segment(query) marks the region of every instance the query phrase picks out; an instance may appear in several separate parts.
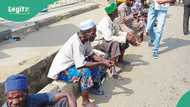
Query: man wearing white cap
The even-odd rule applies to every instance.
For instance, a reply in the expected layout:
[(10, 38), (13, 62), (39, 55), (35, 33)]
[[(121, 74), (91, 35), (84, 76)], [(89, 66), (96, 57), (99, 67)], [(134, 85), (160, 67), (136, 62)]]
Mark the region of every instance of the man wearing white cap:
[[(157, 59), (158, 57), (160, 45), (161, 38), (163, 34), (166, 18), (167, 12), (170, 4), (169, 3), (173, 1), (171, 0), (153, 0), (153, 2), (149, 8), (147, 21), (146, 30), (146, 31), (150, 37), (149, 44), (149, 46), (152, 46), (152, 55), (154, 59)], [(157, 25), (156, 27), (154, 26), (155, 22), (156, 21), (157, 21)]]
[[(93, 53), (89, 40), (91, 36), (96, 36), (96, 24), (91, 20), (87, 20), (85, 21), (80, 23), (80, 32), (76, 33), (69, 38), (65, 44), (64, 44), (55, 57), (50, 68), (48, 75), (48, 77), (57, 80), (62, 80), (66, 82), (77, 82), (79, 83), (82, 94), (82, 104), (84, 105), (88, 103), (89, 101), (88, 90), (94, 85), (93, 81), (95, 77), (94, 78), (93, 72), (97, 72), (90, 69), (90, 67), (93, 67), (97, 65), (105, 65), (110, 68), (113, 64), (113, 62), (109, 60), (104, 59), (97, 56)], [(86, 60), (91, 58), (94, 62)]]

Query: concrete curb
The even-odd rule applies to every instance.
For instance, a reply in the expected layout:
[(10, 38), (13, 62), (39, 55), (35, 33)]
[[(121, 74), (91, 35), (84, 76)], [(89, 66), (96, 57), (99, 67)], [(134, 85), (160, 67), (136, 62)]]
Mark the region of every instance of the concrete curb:
[[(54, 81), (51, 83), (55, 85), (48, 85), (53, 80), (48, 79), (47, 76), (48, 71), (54, 57), (57, 52), (56, 52), (41, 60), (37, 63), (31, 66), (20, 72), (20, 73), (24, 74), (28, 77), (29, 81), (29, 92), (31, 93), (35, 93), (39, 91), (43, 88), (47, 85), (49, 86), (46, 87), (52, 86), (52, 89), (57, 89)], [(96, 3), (91, 4), (91, 5), (81, 7), (77, 9), (69, 11), (65, 13), (61, 13), (53, 16), (51, 17), (47, 17), (40, 20), (37, 20), (32, 23), (32, 22), (28, 25), (26, 25), (17, 29), (11, 29), (11, 34), (15, 36), (22, 36), (38, 30), (41, 28), (46, 26), (57, 22), (63, 19), (64, 19), (83, 13), (97, 8), (100, 6)], [(78, 90), (75, 85), (73, 86), (74, 85), (69, 86), (69, 84), (67, 84), (65, 89), (65, 85), (61, 85), (64, 86), (60, 89), (68, 90), (66, 89), (72, 90), (72, 92), (76, 95), (78, 94)], [(0, 101), (0, 105), (2, 105), (3, 104), (5, 100), (3, 83), (0, 83), (0, 97), (1, 97)], [(51, 91), (51, 87), (50, 90), (44, 89), (42, 90)], [(59, 87), (58, 87), (59, 89), (61, 88)]]
[[(41, 60), (37, 63), (31, 66), (20, 72), (20, 74), (25, 74), (27, 76), (29, 84), (29, 87), (28, 88), (30, 93), (35, 93), (39, 91), (52, 81), (51, 79), (47, 78), (47, 75), (48, 71), (53, 59), (57, 52), (56, 52), (51, 55), (47, 57), (42, 60)], [(0, 106), (5, 101), (4, 88), (3, 83), (0, 83)]]
[[(52, 81), (51, 79), (47, 78), (47, 73), (48, 75), (49, 68), (54, 58), (54, 56), (58, 53), (56, 52), (51, 55), (38, 62), (38, 63), (33, 65), (30, 67), (25, 69), (24, 71), (20, 72), (20, 74), (25, 74), (27, 76), (29, 84), (29, 86), (28, 88), (30, 93), (34, 93), (39, 92), (39, 93), (50, 92), (58, 92), (63, 91), (63, 90), (72, 92), (76, 97), (79, 95), (79, 85), (77, 84), (68, 84), (62, 81)], [(4, 89), (3, 83), (0, 83), (0, 105), (2, 105), (3, 104), (5, 100)]]
[(47, 85), (41, 90), (40, 89), (39, 93), (52, 92), (60, 92), (64, 90), (64, 91), (68, 92), (72, 92), (75, 96), (76, 97), (78, 97), (80, 93), (79, 87), (80, 88), (78, 84), (77, 83), (73, 84), (69, 84), (62, 81), (54, 81), (52, 82)]
[(11, 30), (9, 28), (5, 27), (0, 27), (0, 42), (7, 40), (11, 37)]

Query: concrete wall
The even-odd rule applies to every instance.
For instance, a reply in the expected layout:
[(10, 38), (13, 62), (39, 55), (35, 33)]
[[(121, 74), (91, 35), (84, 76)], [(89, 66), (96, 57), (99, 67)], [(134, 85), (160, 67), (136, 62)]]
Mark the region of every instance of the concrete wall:
[[(20, 73), (27, 75), (26, 76), (28, 77), (29, 85), (29, 93), (35, 93), (39, 91), (44, 87), (51, 82), (52, 82), (52, 80), (48, 78), (47, 79), (47, 74), (50, 66), (54, 57), (57, 52), (48, 57), (38, 63), (27, 69)], [(4, 90), (3, 83), (0, 83), (0, 105), (2, 105), (5, 100)]]
[(59, 0), (54, 3), (48, 6), (48, 9), (58, 8), (59, 7), (69, 5), (80, 2), (88, 1), (92, 1), (90, 0)]

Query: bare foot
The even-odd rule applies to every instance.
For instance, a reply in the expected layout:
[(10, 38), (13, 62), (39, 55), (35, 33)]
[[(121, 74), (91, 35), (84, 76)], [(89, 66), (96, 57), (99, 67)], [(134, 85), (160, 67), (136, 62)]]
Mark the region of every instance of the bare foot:
[(88, 100), (83, 100), (82, 102), (82, 106), (85, 107), (86, 107), (87, 104), (91, 102)]

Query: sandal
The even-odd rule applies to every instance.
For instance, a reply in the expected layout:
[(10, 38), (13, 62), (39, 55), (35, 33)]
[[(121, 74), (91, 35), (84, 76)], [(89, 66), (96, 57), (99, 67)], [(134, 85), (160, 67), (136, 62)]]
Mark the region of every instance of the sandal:
[(116, 71), (115, 67), (116, 66), (112, 67), (112, 71), (111, 74), (112, 72), (112, 77), (116, 79), (120, 76), (119, 75)]
[(89, 92), (92, 94), (97, 95), (104, 95), (104, 91), (99, 89), (96, 89), (92, 88), (92, 90), (91, 88)]

